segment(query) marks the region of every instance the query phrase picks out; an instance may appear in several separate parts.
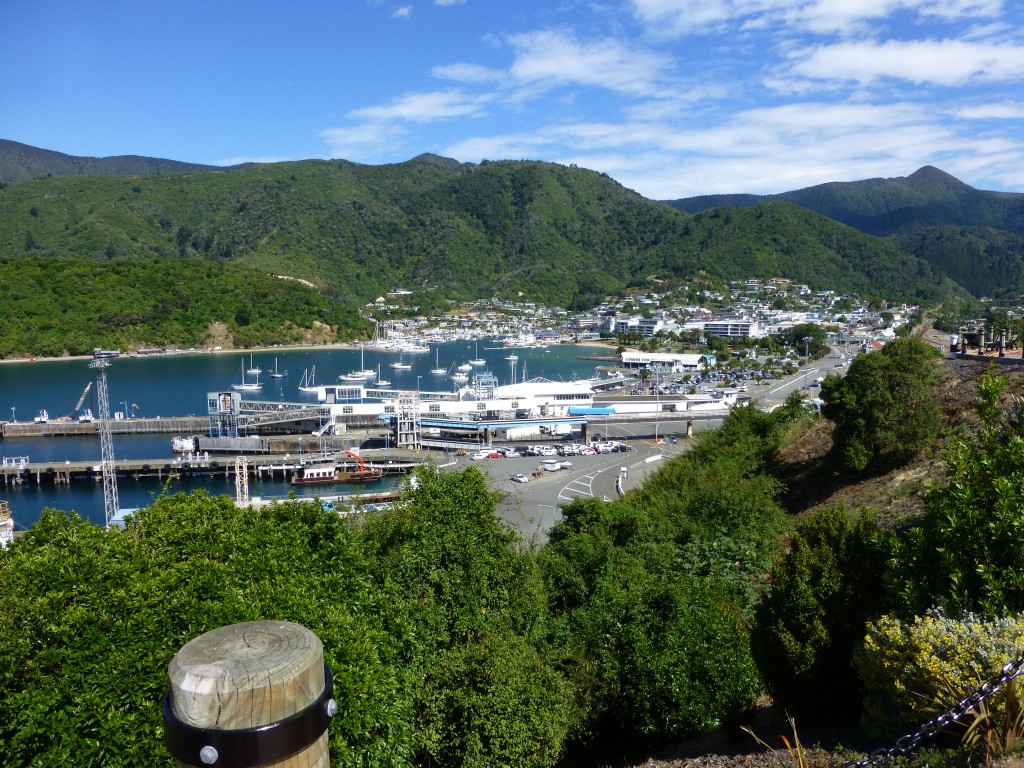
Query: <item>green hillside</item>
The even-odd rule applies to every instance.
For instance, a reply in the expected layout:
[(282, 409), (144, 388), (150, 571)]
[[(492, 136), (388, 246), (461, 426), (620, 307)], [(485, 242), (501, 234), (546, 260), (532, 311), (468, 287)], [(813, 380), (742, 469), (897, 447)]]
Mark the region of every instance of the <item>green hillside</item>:
[(134, 175), (161, 172), (175, 172), (205, 170), (213, 171), (222, 169), (217, 167), (134, 155), (99, 158), (75, 156), (38, 148), (12, 141), (0, 139), (0, 185), (18, 183), (50, 176), (105, 175)]
[(752, 206), (770, 201), (784, 201), (798, 205), (854, 227), (863, 232), (886, 238), (909, 254), (928, 261), (936, 272), (945, 274), (977, 296), (1019, 291), (1024, 287), (1024, 195), (978, 190), (931, 166), (926, 166), (907, 177), (830, 183), (770, 196), (741, 194), (705, 196), (669, 201), (677, 209), (694, 213), (714, 207)]
[[(538, 161), (463, 164), (429, 155), (401, 164), (369, 167), (344, 161), (310, 161), (252, 166), (217, 172), (159, 173), (143, 176), (56, 176), (0, 189), (0, 275), (9, 286), (24, 261), (63, 270), (78, 269), (109, 275), (137, 261), (147, 273), (128, 295), (105, 300), (157, 304), (165, 279), (202, 279), (204, 296), (239, 294), (241, 284), (283, 287), (282, 276), (309, 282), (312, 288), (289, 280), (287, 289), (305, 291), (337, 331), (359, 327), (356, 308), (396, 286), (421, 291), (439, 302), (496, 295), (570, 307), (588, 307), (630, 285), (646, 285), (649, 277), (684, 280), (702, 270), (714, 280), (785, 276), (820, 287), (899, 299), (937, 298), (950, 289), (939, 273), (882, 242), (794, 206), (775, 204), (724, 214), (689, 215), (631, 192), (603, 174)], [(169, 326), (166, 316), (153, 313), (147, 323), (122, 323), (118, 312), (104, 328), (127, 343), (203, 343), (200, 321)], [(262, 300), (261, 337), (307, 321)], [(235, 343), (251, 343), (251, 335), (231, 314), (211, 311), (205, 320), (226, 323)], [(20, 301), (43, 308), (49, 298), (25, 285)], [(62, 318), (78, 325), (92, 298), (86, 294), (80, 311)]]

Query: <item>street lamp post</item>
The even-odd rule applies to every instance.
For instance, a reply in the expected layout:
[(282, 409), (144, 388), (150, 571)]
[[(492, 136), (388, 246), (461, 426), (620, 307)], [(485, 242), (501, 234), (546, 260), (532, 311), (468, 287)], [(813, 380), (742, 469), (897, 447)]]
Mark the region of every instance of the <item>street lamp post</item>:
[(417, 390), (419, 393), (420, 389), (420, 383), (422, 376), (417, 374), (416, 378), (417, 382)]
[(12, 422), (16, 422), (15, 412), (16, 408), (17, 407), (12, 406), (11, 408), (12, 414), (11, 420)]
[(805, 360), (809, 362), (809, 342), (813, 338), (809, 336), (804, 336), (803, 340), (805, 344)]

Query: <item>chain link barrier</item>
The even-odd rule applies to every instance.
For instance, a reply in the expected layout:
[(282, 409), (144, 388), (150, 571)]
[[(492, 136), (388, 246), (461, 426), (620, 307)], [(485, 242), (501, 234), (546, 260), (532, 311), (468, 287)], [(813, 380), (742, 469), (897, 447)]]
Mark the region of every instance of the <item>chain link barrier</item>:
[(945, 712), (924, 724), (915, 732), (900, 737), (891, 748), (875, 750), (862, 759), (844, 763), (841, 768), (862, 768), (885, 765), (897, 756), (905, 756), (915, 750), (923, 739), (933, 737), (971, 711), (979, 704), (1003, 688), (1006, 683), (1024, 673), (1024, 655), (1020, 659), (1007, 663), (998, 675), (983, 683), (979, 689), (954, 704)]

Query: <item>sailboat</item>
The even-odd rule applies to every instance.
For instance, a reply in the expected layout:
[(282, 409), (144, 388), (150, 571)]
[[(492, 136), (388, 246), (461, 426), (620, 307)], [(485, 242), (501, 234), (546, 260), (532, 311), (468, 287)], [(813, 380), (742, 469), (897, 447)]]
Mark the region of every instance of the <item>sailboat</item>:
[(247, 370), (248, 375), (249, 374), (258, 376), (262, 371), (260, 367), (255, 366), (252, 353), (250, 356), (250, 366)]
[(375, 383), (377, 387), (384, 388), (391, 386), (391, 382), (382, 378), (380, 371), (380, 365), (378, 365), (378, 369), (376, 375), (376, 381)]
[(470, 365), (475, 366), (482, 366), (486, 364), (486, 360), (479, 358), (479, 344), (477, 340), (476, 345), (476, 357), (469, 361)]
[(274, 371), (270, 373), (270, 378), (283, 378), (288, 376), (288, 370), (280, 371), (278, 369), (278, 361), (275, 356), (275, 362)]
[(241, 367), (241, 383), (236, 383), (232, 384), (232, 388), (237, 391), (259, 391), (263, 385), (259, 382), (258, 373), (256, 375), (256, 382), (247, 382), (246, 377), (246, 370), (243, 359)]
[(301, 381), (298, 390), (305, 393), (315, 393), (317, 390), (317, 385), (315, 382), (315, 378), (316, 366), (314, 365), (311, 370), (307, 369), (305, 370)]
[(377, 373), (372, 369), (366, 369), (364, 357), (365, 346), (361, 345), (361, 370), (351, 372), (350, 376), (355, 377), (361, 377), (365, 379), (373, 378)]
[(433, 375), (443, 375), (447, 373), (447, 369), (439, 365), (439, 350), (436, 350), (435, 363), (435, 368), (431, 369), (430, 373)]
[(391, 363), (390, 365), (393, 369), (400, 370), (409, 370), (412, 368), (412, 364), (404, 363), (400, 354), (399, 361)]

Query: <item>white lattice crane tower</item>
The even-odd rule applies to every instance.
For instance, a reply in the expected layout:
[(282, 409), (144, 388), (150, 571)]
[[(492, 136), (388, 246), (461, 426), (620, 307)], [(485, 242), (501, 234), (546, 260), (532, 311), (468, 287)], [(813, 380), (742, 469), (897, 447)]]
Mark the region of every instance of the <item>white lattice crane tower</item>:
[(249, 506), (248, 462), (246, 457), (240, 455), (236, 457), (235, 468), (236, 496), (236, 504), (241, 507)]
[(119, 506), (116, 473), (116, 467), (114, 459), (112, 435), (110, 425), (110, 411), (106, 372), (109, 362), (104, 359), (97, 359), (90, 363), (89, 367), (97, 370), (97, 395), (99, 414), (99, 430), (101, 442), (101, 471), (104, 490), (105, 522), (108, 527), (118, 512)]

